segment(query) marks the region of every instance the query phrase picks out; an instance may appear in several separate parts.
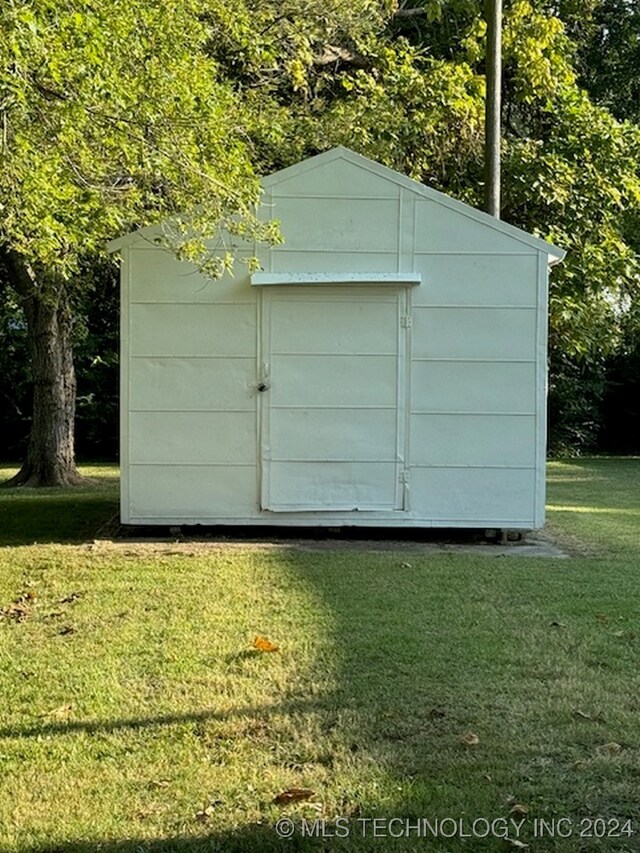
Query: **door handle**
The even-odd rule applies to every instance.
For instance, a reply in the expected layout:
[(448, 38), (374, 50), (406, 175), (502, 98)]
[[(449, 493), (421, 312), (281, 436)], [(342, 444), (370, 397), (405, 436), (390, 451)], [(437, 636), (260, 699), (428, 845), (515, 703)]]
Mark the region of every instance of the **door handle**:
[(266, 391), (270, 388), (270, 384), (266, 382), (260, 382), (257, 386), (257, 391), (261, 393), (262, 393)]

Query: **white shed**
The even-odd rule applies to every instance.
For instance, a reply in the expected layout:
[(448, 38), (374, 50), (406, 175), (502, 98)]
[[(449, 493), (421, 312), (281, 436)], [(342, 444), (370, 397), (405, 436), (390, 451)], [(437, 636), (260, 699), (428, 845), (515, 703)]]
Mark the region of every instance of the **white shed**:
[(161, 524), (539, 528), (544, 522), (548, 269), (565, 255), (559, 248), (341, 147), (264, 178), (263, 215), (280, 220), (284, 245), (257, 250), (263, 271), (251, 275), (239, 264), (235, 276), (211, 282), (148, 238), (150, 231), (132, 233), (110, 244), (122, 254), (121, 417), (121, 519), (126, 524)]

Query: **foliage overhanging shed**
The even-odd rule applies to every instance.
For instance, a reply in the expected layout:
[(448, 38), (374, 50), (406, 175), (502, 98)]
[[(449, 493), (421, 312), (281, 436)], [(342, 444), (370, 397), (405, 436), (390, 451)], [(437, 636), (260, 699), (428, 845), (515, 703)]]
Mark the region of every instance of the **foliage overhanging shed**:
[(343, 148), (337, 148), (264, 178), (263, 215), (280, 221), (284, 245), (256, 250), (263, 270), (251, 275), (238, 265), (235, 276), (212, 282), (154, 242), (154, 230), (134, 233), (110, 244), (122, 254), (121, 515), (124, 523), (538, 528), (544, 523), (548, 269), (565, 254), (554, 246)]

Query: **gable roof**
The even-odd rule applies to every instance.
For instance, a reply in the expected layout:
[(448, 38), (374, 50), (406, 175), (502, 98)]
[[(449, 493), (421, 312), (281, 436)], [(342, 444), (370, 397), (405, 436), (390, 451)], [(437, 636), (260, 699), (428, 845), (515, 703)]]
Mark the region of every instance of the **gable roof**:
[(548, 241), (544, 240), (472, 206), (425, 185), (343, 146), (339, 146), (262, 178), (261, 183), (264, 188), (271, 188), (311, 170), (327, 165), (334, 161), (341, 159), (370, 172), (424, 198), (434, 202), (534, 248), (546, 252), (554, 263), (564, 259), (566, 252)]
[[(337, 160), (344, 160), (356, 167), (368, 171), (413, 193), (443, 206), (460, 215), (465, 216), (485, 226), (545, 253), (549, 256), (549, 263), (553, 264), (562, 260), (565, 256), (566, 252), (560, 248), (519, 228), (443, 193), (427, 186), (343, 146), (339, 146), (299, 162), (262, 178), (260, 183), (264, 189), (271, 189), (279, 184), (318, 168), (324, 167)], [(157, 224), (124, 235), (109, 242), (107, 248), (110, 253), (131, 244), (137, 237), (152, 238), (161, 232), (162, 224)]]

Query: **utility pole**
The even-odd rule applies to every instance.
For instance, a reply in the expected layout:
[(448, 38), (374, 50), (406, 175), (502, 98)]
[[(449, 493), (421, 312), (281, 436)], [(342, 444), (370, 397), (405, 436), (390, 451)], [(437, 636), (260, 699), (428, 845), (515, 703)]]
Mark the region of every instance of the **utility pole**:
[(486, 67), (485, 134), (485, 207), (487, 212), (500, 219), (500, 150), (501, 126), (501, 58), (502, 0), (485, 0), (485, 13), (487, 28)]

